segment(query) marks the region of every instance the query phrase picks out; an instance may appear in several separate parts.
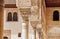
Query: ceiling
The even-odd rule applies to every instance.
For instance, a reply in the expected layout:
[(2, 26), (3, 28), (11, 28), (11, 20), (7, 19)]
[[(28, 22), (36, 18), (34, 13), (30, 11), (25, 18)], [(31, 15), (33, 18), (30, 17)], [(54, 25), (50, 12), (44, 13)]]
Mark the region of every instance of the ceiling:
[(60, 0), (45, 0), (46, 6), (47, 7), (60, 7)]

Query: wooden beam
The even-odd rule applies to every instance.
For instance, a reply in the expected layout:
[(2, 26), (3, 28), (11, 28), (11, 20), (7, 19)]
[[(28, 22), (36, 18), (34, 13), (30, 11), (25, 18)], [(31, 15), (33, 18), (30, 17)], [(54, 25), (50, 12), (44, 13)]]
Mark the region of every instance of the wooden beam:
[(17, 8), (16, 4), (5, 4), (5, 8)]

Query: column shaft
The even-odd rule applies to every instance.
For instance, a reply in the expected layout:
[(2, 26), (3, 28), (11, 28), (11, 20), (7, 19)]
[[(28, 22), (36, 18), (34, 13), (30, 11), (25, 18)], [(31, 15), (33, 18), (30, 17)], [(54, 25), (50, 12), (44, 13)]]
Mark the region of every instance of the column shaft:
[(36, 27), (34, 27), (34, 39), (36, 39)]
[(26, 39), (28, 39), (28, 30), (29, 22), (26, 22)]
[(28, 28), (29, 24), (30, 23), (26, 22), (22, 25), (22, 39), (28, 39)]

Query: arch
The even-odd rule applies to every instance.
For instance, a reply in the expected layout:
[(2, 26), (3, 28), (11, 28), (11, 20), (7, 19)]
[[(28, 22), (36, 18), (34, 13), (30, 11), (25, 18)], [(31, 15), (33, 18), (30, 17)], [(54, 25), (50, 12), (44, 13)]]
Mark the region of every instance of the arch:
[(14, 12), (13, 17), (13, 21), (18, 21), (18, 19), (17, 12)]
[(8, 37), (4, 36), (4, 39), (8, 39)]
[(12, 13), (10, 11), (8, 14), (8, 21), (12, 21)]
[(59, 11), (55, 10), (53, 13), (53, 21), (59, 21)]

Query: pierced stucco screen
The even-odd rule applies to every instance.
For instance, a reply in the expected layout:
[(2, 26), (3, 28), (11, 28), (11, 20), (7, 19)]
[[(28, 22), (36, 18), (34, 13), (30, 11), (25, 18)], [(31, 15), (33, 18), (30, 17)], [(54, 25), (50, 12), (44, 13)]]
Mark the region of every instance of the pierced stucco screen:
[(53, 27), (51, 29), (50, 27), (49, 33), (48, 31), (49, 36), (60, 36), (60, 27)]
[(49, 29), (48, 34), (48, 39), (60, 39), (60, 27), (53, 27)]
[(5, 4), (16, 4), (16, 0), (4, 0)]
[(21, 9), (21, 6), (23, 8), (32, 6), (31, 5), (31, 1), (29, 0), (16, 0), (18, 1), (18, 5)]

